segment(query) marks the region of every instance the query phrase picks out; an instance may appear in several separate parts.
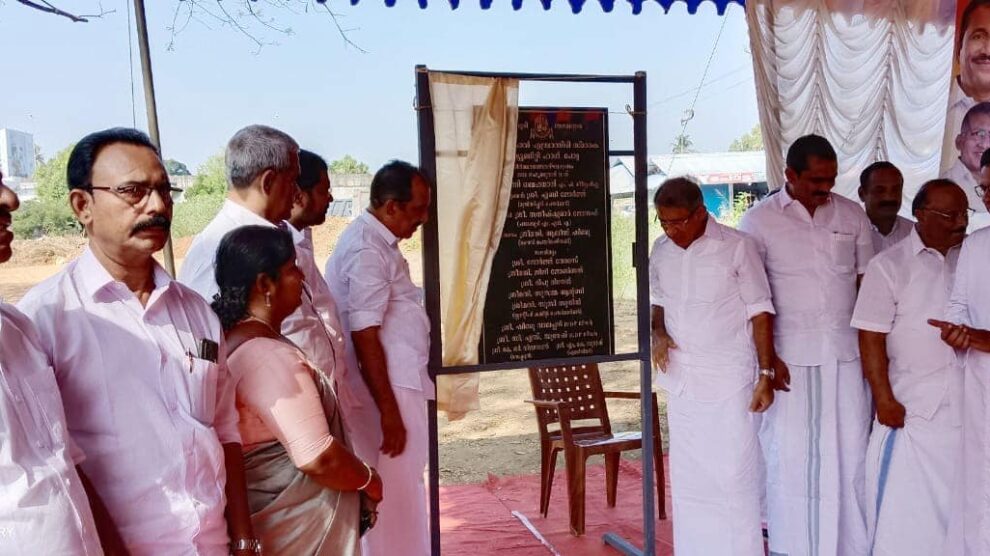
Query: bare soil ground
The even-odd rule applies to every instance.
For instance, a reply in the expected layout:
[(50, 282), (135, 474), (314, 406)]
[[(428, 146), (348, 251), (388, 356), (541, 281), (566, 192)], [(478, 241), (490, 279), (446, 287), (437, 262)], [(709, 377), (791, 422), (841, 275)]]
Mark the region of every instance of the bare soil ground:
[[(480, 395), (482, 408), (455, 422), (449, 422), (441, 414), (439, 427), (440, 441), (441, 481), (445, 484), (484, 482), (490, 472), (499, 476), (539, 472), (539, 450), (535, 413), (525, 400), (531, 397), (527, 373), (523, 370), (485, 373), (481, 378)], [(29, 288), (55, 273), (67, 262), (79, 255), (85, 245), (84, 238), (43, 238), (35, 240), (15, 240), (13, 259), (0, 267), (0, 297), (9, 302), (16, 302)], [(620, 363), (601, 366), (605, 390), (639, 392), (639, 368), (637, 363)], [(616, 341), (618, 352), (628, 352), (636, 349), (635, 305), (627, 300), (616, 303)], [(347, 219), (329, 219), (327, 223), (314, 229), (317, 263), (322, 267), (338, 237), (347, 224)], [(640, 429), (639, 406), (636, 402), (613, 400), (608, 407), (614, 430)], [(414, 281), (422, 283), (419, 241), (415, 238), (402, 244), (402, 248), (409, 261)], [(180, 267), (192, 238), (177, 238), (173, 244), (176, 262)], [(664, 402), (661, 395), (661, 429), (666, 432)], [(627, 457), (638, 458), (636, 453)]]

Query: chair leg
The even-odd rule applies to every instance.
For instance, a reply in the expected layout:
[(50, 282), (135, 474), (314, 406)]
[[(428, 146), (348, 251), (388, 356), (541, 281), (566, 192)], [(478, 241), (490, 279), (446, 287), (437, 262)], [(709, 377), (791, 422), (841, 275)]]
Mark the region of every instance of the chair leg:
[(559, 450), (553, 449), (548, 445), (541, 446), (541, 489), (540, 512), (543, 517), (547, 517), (555, 472), (557, 456)]
[(616, 506), (616, 497), (618, 477), (618, 470), (621, 453), (617, 452), (604, 454), (605, 461), (606, 481), (607, 504), (609, 508)]
[(658, 496), (657, 506), (658, 508), (659, 519), (663, 520), (667, 519), (665, 504), (665, 473), (663, 465), (662, 450), (662, 438), (659, 425), (658, 410), (657, 406), (654, 402), (654, 439), (653, 452), (657, 492)]
[(585, 468), (586, 458), (582, 450), (571, 448), (565, 450), (565, 457), (566, 473), (568, 481), (568, 489), (570, 524), (571, 533), (576, 536), (582, 536), (585, 531)]

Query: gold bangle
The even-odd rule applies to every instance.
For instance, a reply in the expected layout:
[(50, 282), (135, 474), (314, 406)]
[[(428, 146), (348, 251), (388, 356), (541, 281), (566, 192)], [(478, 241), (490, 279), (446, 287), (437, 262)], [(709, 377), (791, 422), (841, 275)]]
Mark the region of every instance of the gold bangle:
[(371, 483), (374, 477), (374, 473), (371, 467), (367, 463), (362, 461), (362, 463), (368, 471), (368, 478), (362, 486), (357, 489), (359, 491), (364, 491)]

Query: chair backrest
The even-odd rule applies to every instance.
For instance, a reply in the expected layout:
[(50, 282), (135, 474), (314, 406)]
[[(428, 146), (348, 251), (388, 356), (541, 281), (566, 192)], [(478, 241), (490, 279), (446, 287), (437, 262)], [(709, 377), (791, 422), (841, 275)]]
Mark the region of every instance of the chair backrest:
[[(529, 368), (529, 374), (534, 400), (567, 402), (571, 410), (571, 421), (597, 420), (598, 424), (573, 428), (576, 434), (598, 432), (611, 433), (610, 424), (599, 370), (597, 364)], [(536, 411), (541, 434), (546, 434), (549, 425), (560, 422), (559, 413), (555, 409), (537, 407)]]

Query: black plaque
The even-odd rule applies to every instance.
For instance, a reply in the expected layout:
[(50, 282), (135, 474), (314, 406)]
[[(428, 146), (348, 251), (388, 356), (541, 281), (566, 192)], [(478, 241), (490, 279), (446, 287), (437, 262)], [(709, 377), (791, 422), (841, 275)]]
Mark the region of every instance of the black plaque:
[(520, 108), (511, 199), (502, 238), (494, 258), (485, 308), (484, 331), (480, 348), (482, 363), (486, 363), (614, 354), (611, 261), (609, 220), (607, 110), (595, 108)]

